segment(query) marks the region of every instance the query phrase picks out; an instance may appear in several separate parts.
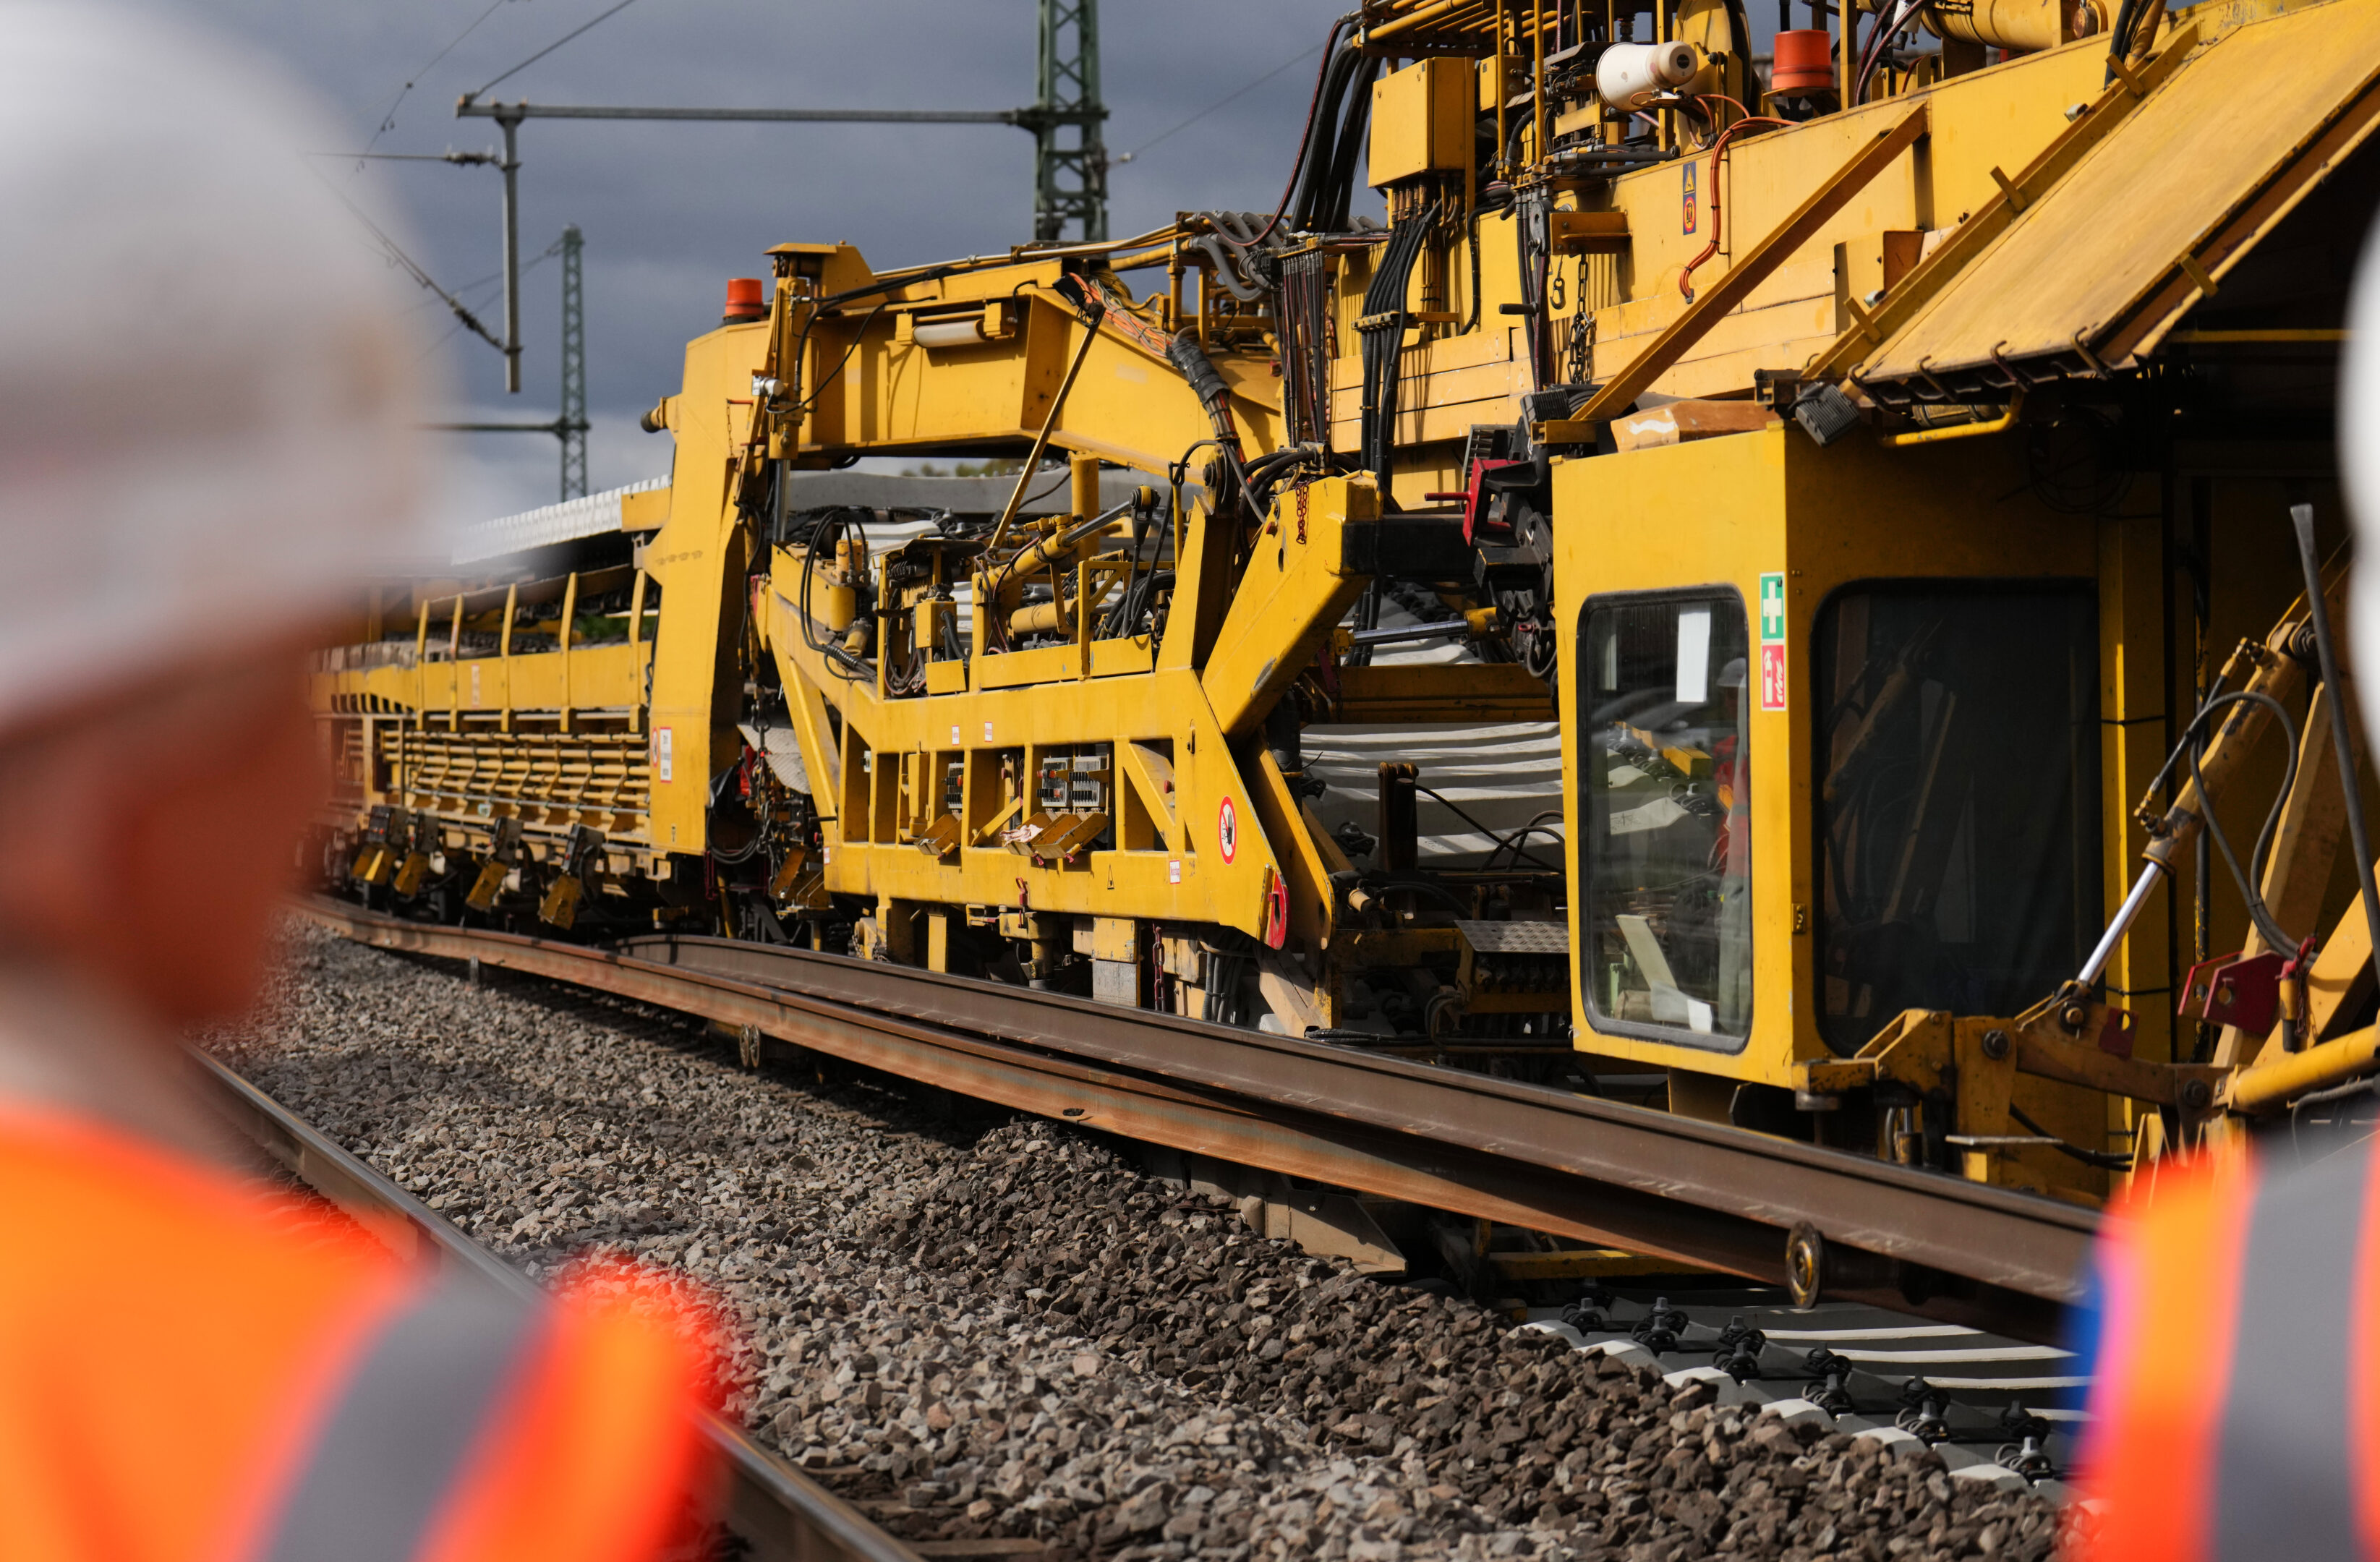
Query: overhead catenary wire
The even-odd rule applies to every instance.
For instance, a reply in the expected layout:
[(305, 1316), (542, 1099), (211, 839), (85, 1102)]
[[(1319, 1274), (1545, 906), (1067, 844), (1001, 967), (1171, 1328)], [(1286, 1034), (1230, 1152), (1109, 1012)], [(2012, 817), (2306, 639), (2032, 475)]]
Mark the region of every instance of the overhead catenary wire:
[(481, 87), (466, 95), (469, 99), (476, 100), (496, 86), (553, 53), (633, 4), (636, 0), (618, 0), (614, 5), (499, 75)]
[(505, 347), (456, 296), (441, 286), (419, 263), (414, 260), (359, 205), (324, 178), (323, 183), (376, 240), (392, 261), (408, 272), (420, 286), (437, 295), (455, 316), (461, 326), (470, 330), (502, 352)]
[(1223, 97), (1213, 102), (1138, 146), (1117, 156), (1112, 162), (1119, 164), (1130, 163), (1183, 130), (1223, 108), (1321, 51), (1326, 45), (1317, 44), (1281, 63)]
[[(458, 333), (466, 328), (459, 319), (415, 358), (416, 364), (427, 361)], [(503, 273), (492, 273), (457, 287), (455, 292), (457, 297), (466, 298), (501, 283)], [(558, 239), (546, 249), (521, 267), (521, 274), (525, 276), (562, 251), (564, 240)], [(427, 308), (441, 302), (441, 297), (421, 300), (412, 309)]]
[(491, 4), (421, 67), (414, 71), (392, 98), (387, 109), (383, 111), (367, 146), (368, 151), (384, 134), (395, 126), (395, 111), (419, 80), (444, 59), (509, 0), (492, 0)]

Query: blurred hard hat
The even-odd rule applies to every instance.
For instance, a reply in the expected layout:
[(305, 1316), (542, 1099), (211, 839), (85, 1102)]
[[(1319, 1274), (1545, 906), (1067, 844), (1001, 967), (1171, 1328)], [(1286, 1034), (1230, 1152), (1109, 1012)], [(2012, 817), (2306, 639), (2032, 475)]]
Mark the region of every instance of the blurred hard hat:
[(2339, 456), (2354, 543), (2351, 569), (2349, 636), (2352, 654), (2366, 671), (2354, 682), (2366, 734), (2380, 730), (2380, 674), (2371, 671), (2380, 663), (2380, 222), (2366, 236), (2349, 303), (2338, 411)]
[(364, 228), (300, 155), (336, 142), (286, 85), (245, 58), (164, 17), (87, 1), (0, 0), (0, 733), (177, 666), (198, 666), (325, 618), (377, 563), (421, 553), (416, 366), (421, 350), (403, 323), (401, 289)]

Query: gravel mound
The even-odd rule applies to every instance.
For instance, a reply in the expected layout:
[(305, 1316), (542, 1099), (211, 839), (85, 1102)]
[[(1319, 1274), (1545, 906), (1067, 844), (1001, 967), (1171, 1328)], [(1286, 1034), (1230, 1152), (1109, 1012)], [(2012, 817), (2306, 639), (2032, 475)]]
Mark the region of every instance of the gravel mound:
[(1145, 1176), (1106, 1143), (1035, 1120), (975, 1130), (940, 1120), (877, 1084), (737, 1067), (735, 1047), (681, 1018), (495, 972), (475, 987), (453, 966), (395, 957), (299, 928), (261, 1017), (207, 1044), (251, 1079), (531, 1273), (549, 1274), (591, 1248), (681, 1269), (710, 1289), (736, 1332), (721, 1390), (731, 1412), (894, 1533), (921, 1541), (1037, 1536), (1054, 1556), (1158, 1560), (1601, 1558), (2045, 1556), (2056, 1537), (2052, 1507), (1951, 1482), (1938, 1461), (1704, 1402), (1607, 1357), (1572, 1351), (1470, 1303), (1367, 1279), (1246, 1229), (1226, 1205)]

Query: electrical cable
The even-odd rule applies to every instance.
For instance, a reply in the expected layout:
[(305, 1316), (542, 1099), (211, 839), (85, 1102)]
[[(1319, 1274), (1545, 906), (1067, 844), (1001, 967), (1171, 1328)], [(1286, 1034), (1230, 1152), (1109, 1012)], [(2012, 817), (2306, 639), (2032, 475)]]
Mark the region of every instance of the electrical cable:
[[(1559, 843), (1564, 840), (1560, 832), (1539, 828), (1548, 821), (1561, 818), (1564, 813), (1560, 808), (1540, 811), (1509, 840), (1515, 842), (1525, 840), (1532, 832), (1544, 833)], [(1484, 862), (1483, 868), (1493, 868), (1506, 843), (1500, 842)]]
[(1468, 918), (1475, 908), (1445, 887), (1432, 879), (1416, 876), (1390, 876), (1379, 873), (1367, 873), (1358, 877), (1357, 883), (1367, 890), (1405, 890), (1420, 891), (1436, 895), (1454, 908), (1460, 917)]
[(1333, 143), (1342, 113), (1347, 80), (1356, 66), (1356, 52), (1349, 48), (1326, 53), (1316, 100), (1310, 110), (1293, 170), (1291, 208), (1294, 227), (1311, 232), (1317, 202), (1329, 173), (1324, 146), (1327, 138)]
[[(1242, 97), (1318, 52), (1328, 49), (1339, 24), (1334, 24), (1331, 35), (1321, 44), (1315, 45), (1282, 62), (1224, 97), (1214, 102), (1139, 146), (1114, 158), (1115, 164), (1128, 163), (1177, 133)], [(1320, 79), (1318, 76), (1315, 96), (1318, 100)], [(1293, 186), (1295, 178), (1294, 167), (1292, 174)]]
[(483, 23), (505, 4), (508, 0), (492, 0), (487, 8), (407, 79), (395, 95), (367, 144), (367, 152), (395, 123), (395, 113), (421, 77), (425, 76), (466, 40)]
[(2332, 725), (2332, 745), (2338, 770), (2357, 874), (2358, 886), (2373, 949), (2380, 951), (2380, 887), (2375, 887), (2371, 846), (2358, 782), (2347, 710), (2339, 692), (2339, 672), (2313, 535), (2313, 512), (2310, 503), (2291, 506), (2291, 520), (2306, 584), (2310, 624), (2315, 642), (2325, 699)]
[(1393, 454), (1403, 333), (1407, 324), (1405, 302), (1413, 271), (1440, 211), (1436, 203), (1392, 224), (1387, 248), (1366, 288), (1360, 321), (1364, 394), (1360, 427), (1360, 466), (1377, 474), (1387, 506), (1395, 507), (1388, 488)]
[[(880, 302), (864, 318), (833, 369), (830, 370), (790, 412), (796, 415), (809, 410), (823, 393), (848, 363), (864, 339), (867, 329), (890, 303), (889, 299)], [(802, 338), (797, 345), (795, 361), (797, 368), (801, 360), (800, 354), (806, 347), (811, 323), (818, 318), (815, 310), (805, 323)]]
[[(1357, 12), (1335, 19), (1320, 49), (1324, 59), (1308, 103), (1305, 125), (1301, 131), (1298, 151), (1274, 214), (1262, 230), (1244, 243), (1232, 240), (1239, 248), (1253, 248), (1264, 243), (1278, 227), (1295, 193), (1313, 144), (1313, 130), (1330, 73), (1332, 52), (1342, 30), (1357, 19)], [(1260, 79), (1268, 79), (1288, 67), (1284, 64)]]
[(1524, 859), (1543, 871), (1557, 872), (1559, 868), (1527, 852), (1524, 847), (1503, 836), (1433, 789), (1416, 785), (1415, 792), (1431, 798), (1455, 814), (1500, 847), (1512, 844), (1515, 863)]
[(1905, 0), (1888, 27), (1880, 24), (1860, 63), (1852, 96), (1853, 106), (1864, 101), (1869, 82), (1883, 57), (1886, 46), (1891, 37), (1914, 23), (1933, 0)]
[(855, 680), (873, 677), (872, 668), (832, 640), (820, 641), (810, 608), (813, 577), (822, 544), (830, 549), (844, 532), (856, 532), (862, 550), (868, 553), (865, 526), (853, 520), (854, 507), (843, 506), (827, 512), (815, 522), (808, 539), (796, 602), (805, 646), (820, 656), (844, 677)]
[(494, 152), (382, 153), (369, 150), (354, 151), (310, 151), (302, 155), (327, 161), (351, 161), (361, 162), (384, 161), (442, 163), (458, 166), (488, 166), (500, 164), (500, 158)]
[(446, 291), (354, 201), (318, 172), (314, 176), (335, 196), (382, 248), (386, 254), (421, 286), (443, 299), (463, 327), (469, 329), (501, 352), (505, 351), (504, 343), (492, 334), (455, 296)]
[(536, 63), (633, 4), (636, 0), (618, 0), (615, 4), (590, 20), (581, 25), (492, 79), (482, 87), (466, 96), (468, 100), (476, 100), (497, 85)]
[[(466, 323), (458, 320), (412, 360), (417, 366), (435, 356), (453, 336), (466, 328)], [(465, 285), (455, 290), (458, 297), (501, 283), (501, 273)], [(520, 267), (520, 274), (526, 276), (546, 260), (559, 253), (561, 246), (559, 240), (545, 252)], [(405, 311), (409, 314), (443, 301), (443, 296), (423, 300)]]
[[(2270, 950), (2296, 951), (2300, 944), (2278, 926), (2260, 891), (2271, 842), (2298, 775), (2298, 733), (2286, 708), (2274, 697), (2255, 690), (2240, 690), (2211, 696), (2187, 728), (2178, 747), (2186, 750), (2192, 780), (2197, 788), (2204, 826), (2234, 878), (2253, 924)], [(2218, 818), (2215, 803), (2204, 781), (2197, 746), (2192, 741), (2213, 712), (2240, 702), (2267, 707), (2281, 727), (2286, 738), (2286, 766), (2282, 782), (2252, 854), (2251, 872), (2243, 872)]]
[(2021, 1108), (2011, 1104), (2009, 1108), (2010, 1117), (2033, 1134), (2050, 1140), (2053, 1147), (2086, 1165), (2104, 1169), (2129, 1171), (2133, 1168), (2133, 1156), (2092, 1150), (2074, 1144), (2048, 1132)]
[(1367, 139), (1372, 80), (1378, 75), (1383, 61), (1365, 54), (1350, 43), (1336, 55), (1325, 87), (1327, 107), (1314, 125), (1314, 151), (1318, 152), (1327, 136), (1332, 150), (1327, 161), (1310, 155), (1295, 211), (1298, 229), (1310, 232), (1342, 232), (1348, 227), (1355, 165)]
[(1140, 575), (1140, 565), (1153, 515), (1140, 509), (1135, 495), (1132, 550), (1128, 559), (1125, 581), (1114, 605), (1101, 617), (1097, 638), (1113, 638), (1138, 616), (1132, 609)]
[(1024, 506), (1030, 505), (1047, 497), (1059, 487), (1063, 486), (1071, 479), (1070, 470), (1061, 467), (1059, 476), (1046, 487), (1027, 496), (1020, 504), (1020, 514)]
[(2140, 16), (2135, 0), (2120, 0), (2117, 14), (2109, 31), (2109, 50), (2103, 85), (2113, 85), (2116, 64), (2130, 54), (2129, 43), (2130, 35)]

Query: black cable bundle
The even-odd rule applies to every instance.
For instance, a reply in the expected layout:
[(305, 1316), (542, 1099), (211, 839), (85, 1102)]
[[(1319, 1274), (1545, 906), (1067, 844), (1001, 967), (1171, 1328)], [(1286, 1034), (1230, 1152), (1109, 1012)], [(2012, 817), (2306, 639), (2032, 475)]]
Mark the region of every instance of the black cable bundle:
[(1372, 84), (1381, 68), (1381, 60), (1363, 54), (1351, 40), (1332, 57), (1322, 82), (1320, 103), (1309, 127), (1297, 188), (1291, 206), (1293, 227), (1301, 232), (1345, 232), (1349, 224), (1356, 161), (1367, 139)]
[(1325, 254), (1309, 250), (1282, 263), (1275, 307), (1284, 379), (1287, 438), (1293, 442), (1329, 442), (1330, 350), (1330, 346), (1331, 293)]
[(1363, 391), (1359, 466), (1378, 474), (1384, 508), (1395, 508), (1390, 491), (1403, 333), (1407, 324), (1406, 305), (1412, 271), (1437, 220), (1438, 209), (1433, 206), (1393, 224), (1365, 297), (1360, 330), (1362, 337)]
[[(1383, 511), (1395, 511), (1391, 482), (1406, 305), (1412, 271), (1438, 220), (1439, 209), (1434, 205), (1392, 224), (1365, 298), (1361, 319), (1363, 388), (1358, 467), (1376, 473)], [(1377, 628), (1382, 582), (1376, 577), (1357, 604), (1357, 629)], [(1350, 665), (1368, 665), (1371, 648), (1359, 647), (1350, 653)]]

